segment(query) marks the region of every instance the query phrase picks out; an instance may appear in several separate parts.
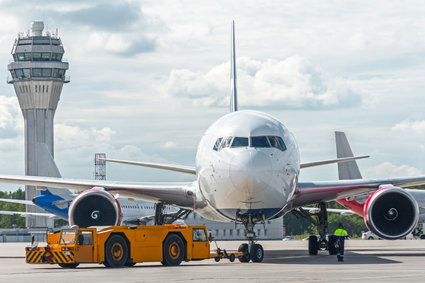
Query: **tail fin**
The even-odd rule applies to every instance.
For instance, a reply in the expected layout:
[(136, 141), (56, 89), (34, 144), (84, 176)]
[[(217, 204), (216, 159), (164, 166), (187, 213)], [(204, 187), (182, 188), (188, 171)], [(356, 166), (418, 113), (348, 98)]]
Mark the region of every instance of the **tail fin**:
[(237, 81), (236, 66), (236, 62), (235, 41), (235, 26), (234, 21), (232, 21), (231, 34), (231, 95), (230, 108), (230, 112), (233, 112), (238, 111), (237, 94)]
[[(359, 169), (357, 164), (355, 160), (346, 162), (338, 163), (338, 174), (340, 180), (353, 179), (361, 179), (362, 177)], [(337, 158), (353, 157), (354, 156), (346, 136), (344, 132), (339, 132), (335, 131), (335, 137), (337, 154)]]

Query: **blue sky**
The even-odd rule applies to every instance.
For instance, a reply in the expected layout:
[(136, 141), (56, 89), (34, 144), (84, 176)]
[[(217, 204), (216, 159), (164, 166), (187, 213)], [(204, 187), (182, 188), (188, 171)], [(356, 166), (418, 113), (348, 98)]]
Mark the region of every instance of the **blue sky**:
[[(104, 152), (112, 158), (193, 165), (199, 140), (210, 124), (228, 111), (229, 91), (230, 22), (233, 18), (236, 23), (240, 108), (265, 111), (280, 119), (294, 134), (299, 144), (303, 162), (334, 158), (335, 154), (333, 130), (346, 131), (355, 154), (371, 154), (371, 159), (358, 161), (365, 177), (384, 177), (424, 174), (425, 132), (425, 59), (425, 5), (420, 1), (313, 1), (21, 1), (0, 0), (0, 62), (3, 66), (0, 71), (4, 83), (0, 84), (0, 160), (0, 173), (22, 174), (24, 170), (23, 121), (12, 86), (5, 83), (12, 45), (19, 32), (27, 32), (33, 20), (43, 20), (49, 32), (58, 29), (70, 67), (71, 83), (64, 86), (55, 119), (55, 158), (63, 176), (70, 178), (93, 178), (95, 152)], [(147, 181), (191, 180), (191, 176), (110, 163), (107, 168), (107, 179)], [(302, 170), (300, 180), (328, 180), (337, 178), (335, 165)]]

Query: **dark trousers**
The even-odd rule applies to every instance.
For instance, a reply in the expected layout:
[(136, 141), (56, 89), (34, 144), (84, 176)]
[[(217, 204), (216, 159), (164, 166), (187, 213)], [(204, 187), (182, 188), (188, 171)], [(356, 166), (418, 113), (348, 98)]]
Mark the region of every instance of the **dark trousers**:
[(338, 236), (338, 245), (337, 254), (343, 256), (344, 254), (344, 250), (345, 236)]

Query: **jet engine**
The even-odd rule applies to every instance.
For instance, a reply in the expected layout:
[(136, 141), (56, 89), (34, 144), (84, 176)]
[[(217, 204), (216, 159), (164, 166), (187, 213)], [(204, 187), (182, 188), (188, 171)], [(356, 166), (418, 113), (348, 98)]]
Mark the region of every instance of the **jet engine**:
[(102, 189), (94, 188), (93, 189), (82, 192), (73, 200), (69, 208), (68, 216), (69, 226), (78, 225), (79, 227), (100, 226), (121, 225), (122, 221), (122, 212), (121, 207), (117, 199), (111, 194)]
[(419, 210), (417, 202), (409, 192), (397, 187), (388, 186), (379, 189), (371, 195), (368, 198), (364, 206), (364, 219), (367, 227), (375, 234), (382, 238), (392, 240), (402, 238), (411, 232), (417, 225), (419, 214)]

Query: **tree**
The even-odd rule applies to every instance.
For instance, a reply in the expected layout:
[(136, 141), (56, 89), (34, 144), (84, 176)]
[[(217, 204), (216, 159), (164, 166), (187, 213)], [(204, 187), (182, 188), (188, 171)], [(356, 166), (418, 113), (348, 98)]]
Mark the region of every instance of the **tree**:
[[(24, 228), (25, 226), (25, 218), (21, 216), (17, 215), (0, 215), (0, 228), (13, 228), (11, 227)], [(6, 192), (0, 191), (0, 198), (19, 199), (25, 199), (25, 190), (19, 189), (13, 192)], [(21, 204), (2, 202), (0, 202), (0, 210), (9, 211), (25, 211), (25, 205)]]

